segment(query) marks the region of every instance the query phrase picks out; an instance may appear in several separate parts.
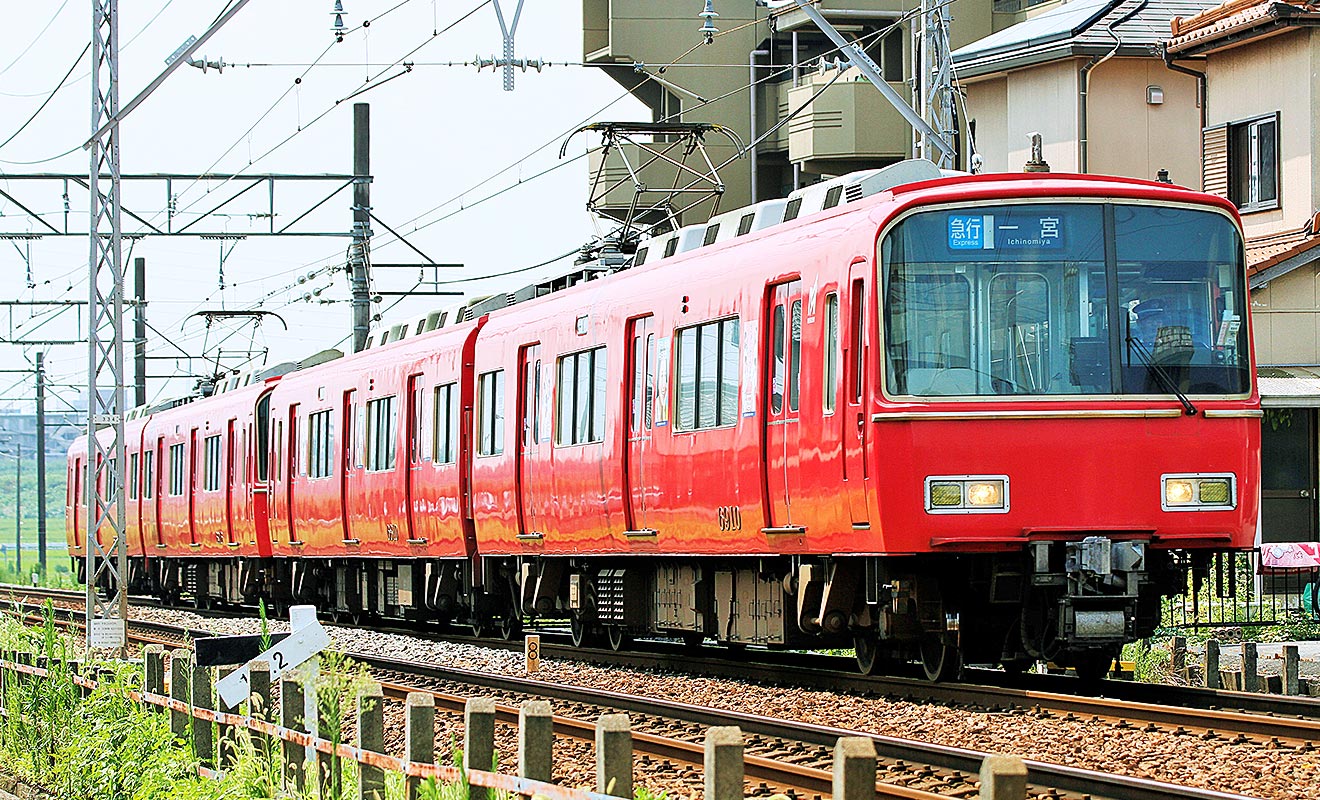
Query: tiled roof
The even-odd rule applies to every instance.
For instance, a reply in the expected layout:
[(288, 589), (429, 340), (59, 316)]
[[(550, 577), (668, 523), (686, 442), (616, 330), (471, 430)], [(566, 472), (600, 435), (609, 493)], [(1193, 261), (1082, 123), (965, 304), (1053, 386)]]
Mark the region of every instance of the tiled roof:
[[(1308, 226), (1299, 230), (1248, 239), (1245, 244), (1248, 276), (1253, 277), (1270, 268), (1281, 264), (1307, 252), (1320, 245), (1320, 237), (1312, 232), (1312, 226)], [(1320, 259), (1320, 252), (1316, 252), (1313, 256)]]
[(1107, 0), (1070, 0), (1040, 15), (1011, 26), (963, 47), (952, 54), (960, 74), (967, 77), (1035, 64), (1072, 56), (1103, 55), (1115, 50), (1119, 56), (1151, 56), (1158, 44), (1167, 38), (1171, 20), (1178, 17), (1193, 17), (1215, 5), (1213, 0)]
[(1169, 53), (1178, 53), (1193, 50), (1204, 52), (1230, 40), (1235, 40), (1294, 24), (1315, 24), (1320, 21), (1320, 4), (1312, 0), (1228, 0), (1230, 1), (1185, 18), (1177, 16), (1170, 21), (1170, 37), (1165, 44)]

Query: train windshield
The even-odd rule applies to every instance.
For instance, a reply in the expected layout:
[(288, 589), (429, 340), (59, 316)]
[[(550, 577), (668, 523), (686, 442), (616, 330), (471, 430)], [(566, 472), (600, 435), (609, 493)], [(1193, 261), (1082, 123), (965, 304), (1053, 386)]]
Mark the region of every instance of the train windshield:
[(1210, 211), (1134, 204), (1054, 203), (944, 209), (913, 214), (896, 225), (881, 243), (887, 387), (891, 394), (921, 396), (1085, 395), (1168, 395), (1173, 387), (1189, 395), (1247, 394), (1250, 386), (1241, 237), (1227, 217)]

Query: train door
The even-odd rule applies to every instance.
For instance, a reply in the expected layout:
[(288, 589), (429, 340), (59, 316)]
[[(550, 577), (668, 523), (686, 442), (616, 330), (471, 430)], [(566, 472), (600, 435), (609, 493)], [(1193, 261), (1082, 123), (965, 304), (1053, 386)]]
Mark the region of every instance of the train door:
[(83, 495), (84, 477), (84, 460), (75, 458), (73, 469), (69, 479), (72, 490), (70, 494), (70, 504), (72, 508), (74, 539), (75, 546), (81, 546), (83, 542), (82, 528), (81, 524), (86, 511), (86, 499)]
[(188, 451), (188, 473), (187, 494), (188, 524), (190, 543), (196, 545), (201, 543), (197, 534), (196, 517), (196, 500), (198, 489), (198, 482), (197, 478), (198, 466), (197, 450), (198, 440), (198, 430), (194, 427), (190, 432)]
[(770, 287), (767, 298), (769, 321), (765, 343), (766, 382), (764, 424), (765, 456), (763, 460), (767, 501), (767, 532), (800, 532), (804, 529), (792, 508), (794, 499), (800, 492), (799, 462), (800, 458), (801, 344), (804, 299), (800, 279)]
[(869, 428), (865, 409), (867, 349), (866, 344), (868, 265), (867, 260), (858, 260), (851, 266), (849, 286), (840, 312), (843, 348), (843, 389), (842, 393), (845, 491), (854, 529), (866, 530), (870, 525), (870, 512), (868, 508), (869, 470), (867, 459)]
[(420, 538), (420, 533), (415, 518), (415, 484), (423, 477), (421, 472), (423, 448), (422, 433), (422, 421), (424, 417), (424, 391), (423, 376), (419, 374), (409, 375), (407, 389), (406, 432), (407, 438), (408, 466), (405, 478), (406, 538), (410, 543)]
[(353, 495), (350, 480), (355, 473), (354, 452), (357, 435), (354, 390), (348, 390), (343, 394), (341, 427), (340, 462), (341, 466), (339, 472), (342, 540), (347, 541), (353, 538), (351, 521), (350, 500)]
[(225, 523), (229, 543), (234, 545), (238, 542), (236, 534), (235, 517), (233, 510), (235, 499), (235, 456), (236, 452), (235, 443), (235, 419), (230, 419), (227, 424), (225, 458), (225, 493), (224, 497), (225, 509)]
[(290, 543), (300, 542), (296, 522), (298, 514), (295, 508), (295, 484), (297, 477), (298, 451), (298, 404), (291, 404), (288, 409), (287, 426), (287, 441), (284, 446), (284, 462), (281, 466), (285, 477), (287, 525)]
[(625, 523), (630, 533), (651, 533), (655, 531), (649, 508), (658, 494), (653, 468), (647, 461), (652, 458), (652, 438), (656, 365), (656, 338), (653, 328), (654, 318), (649, 316), (630, 321), (628, 359), (627, 408), (628, 431), (624, 468), (627, 487)]
[(165, 472), (165, 448), (163, 442), (163, 437), (158, 437), (155, 452), (155, 462), (154, 475), (148, 475), (148, 483), (154, 499), (154, 521), (157, 545), (164, 545), (162, 522), (162, 499), (164, 484), (163, 476)]
[(541, 466), (540, 461), (542, 388), (542, 367), (539, 343), (521, 347), (517, 409), (520, 426), (520, 433), (516, 459), (515, 491), (517, 506), (518, 533), (525, 536), (544, 535), (545, 531), (535, 498), (542, 485), (539, 479)]

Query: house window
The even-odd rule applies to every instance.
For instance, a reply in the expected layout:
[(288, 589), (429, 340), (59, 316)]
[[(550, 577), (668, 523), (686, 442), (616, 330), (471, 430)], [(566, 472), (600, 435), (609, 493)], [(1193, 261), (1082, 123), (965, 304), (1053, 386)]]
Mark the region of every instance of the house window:
[(170, 474), (169, 495), (174, 496), (180, 496), (184, 494), (184, 478), (185, 472), (184, 451), (185, 445), (181, 443), (170, 445)]
[(366, 434), (367, 448), (365, 466), (368, 471), (380, 471), (393, 469), (395, 465), (395, 447), (397, 419), (394, 396), (368, 401), (366, 410), (367, 418), (367, 427)]
[(1279, 117), (1276, 114), (1229, 125), (1230, 154), (1229, 167), (1231, 172), (1230, 199), (1242, 210), (1257, 210), (1278, 207), (1279, 180), (1278, 139)]
[(217, 491), (220, 487), (220, 474), (221, 460), (220, 435), (215, 435), (204, 438), (204, 458), (203, 491)]
[(735, 424), (738, 416), (739, 356), (739, 323), (737, 317), (688, 327), (677, 331), (677, 372), (678, 380), (675, 415), (677, 430), (697, 430)]
[(603, 441), (605, 436), (606, 391), (608, 384), (605, 347), (592, 349), (564, 356), (558, 359), (556, 443), (560, 445), (572, 445)]
[(505, 420), (504, 413), (504, 390), (505, 378), (503, 369), (482, 374), (479, 378), (478, 391), (479, 396), (477, 426), (478, 432), (478, 455), (498, 455), (503, 453)]
[(308, 418), (308, 477), (313, 478), (328, 477), (331, 473), (333, 428), (330, 409), (310, 414)]
[(459, 399), (457, 384), (452, 382), (435, 388), (435, 393), (433, 411), (434, 415), (433, 462), (437, 464), (455, 463), (456, 459), (458, 439)]

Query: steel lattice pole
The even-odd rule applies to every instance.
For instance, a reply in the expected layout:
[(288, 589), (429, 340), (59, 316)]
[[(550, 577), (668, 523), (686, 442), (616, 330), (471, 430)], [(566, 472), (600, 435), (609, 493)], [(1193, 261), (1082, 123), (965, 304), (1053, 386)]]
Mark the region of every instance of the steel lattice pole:
[[(122, 649), (126, 639), (127, 599), (127, 561), (122, 479), (124, 459), (123, 285), (118, 124), (111, 124), (101, 136), (96, 133), (118, 114), (118, 0), (92, 0), (92, 100), (89, 183), (89, 322), (87, 330), (89, 346), (86, 493), (86, 588), (88, 649)], [(97, 589), (103, 587), (107, 595), (103, 600)]]

